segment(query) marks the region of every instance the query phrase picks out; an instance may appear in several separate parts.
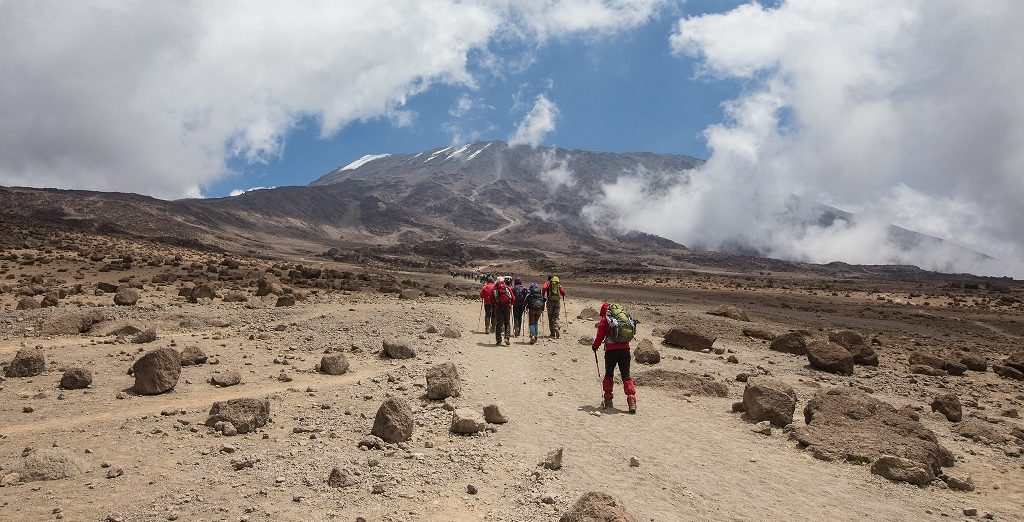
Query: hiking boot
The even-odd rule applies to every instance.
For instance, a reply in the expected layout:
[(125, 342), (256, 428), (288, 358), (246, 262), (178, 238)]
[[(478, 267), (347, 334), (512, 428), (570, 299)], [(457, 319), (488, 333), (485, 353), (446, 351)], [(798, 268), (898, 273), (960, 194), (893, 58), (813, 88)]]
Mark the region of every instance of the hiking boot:
[(604, 399), (601, 404), (603, 408), (613, 408), (613, 400), (611, 399)]
[(506, 346), (509, 346), (510, 344), (510, 340), (507, 336), (504, 341)]
[(532, 344), (536, 344), (537, 340), (537, 337), (533, 336), (531, 336), (530, 339), (529, 344), (534, 345)]
[(635, 414), (637, 410), (636, 396), (632, 395), (627, 397), (628, 408), (630, 414)]

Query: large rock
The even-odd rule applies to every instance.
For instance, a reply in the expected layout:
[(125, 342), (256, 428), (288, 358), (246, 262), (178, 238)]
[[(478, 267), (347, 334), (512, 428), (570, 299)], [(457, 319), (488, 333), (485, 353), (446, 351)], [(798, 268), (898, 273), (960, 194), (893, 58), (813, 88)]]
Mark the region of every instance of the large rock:
[(241, 374), (237, 371), (226, 371), (212, 375), (210, 379), (210, 384), (220, 387), (228, 387), (237, 385), (241, 383)]
[(935, 473), (930, 467), (922, 463), (912, 460), (896, 456), (888, 455), (883, 455), (875, 460), (872, 464), (870, 470), (872, 474), (876, 474), (891, 480), (906, 482), (920, 486), (924, 486), (930, 482), (935, 478)]
[(123, 287), (118, 290), (114, 297), (114, 304), (120, 306), (131, 306), (136, 304), (140, 297), (139, 292), (133, 288), (127, 287)]
[(18, 302), (16, 306), (16, 310), (35, 310), (41, 308), (41, 303), (35, 299), (31, 297), (22, 297)]
[(661, 356), (660, 352), (649, 339), (642, 339), (634, 350), (634, 358), (637, 363), (646, 364), (658, 364), (661, 360)]
[(710, 350), (717, 337), (712, 331), (700, 325), (686, 324), (680, 324), (669, 329), (664, 336), (664, 341), (669, 345), (693, 351)]
[(638, 386), (648, 386), (665, 388), (699, 396), (724, 397), (728, 396), (728, 386), (723, 382), (718, 381), (708, 376), (662, 369), (658, 368), (633, 376), (634, 380)]
[(45, 370), (45, 358), (41, 345), (34, 347), (27, 347), (19, 349), (14, 358), (7, 368), (5, 374), (7, 378), (22, 377), (31, 377), (39, 375)]
[(152, 395), (164, 393), (172, 390), (178, 381), (181, 371), (181, 356), (175, 349), (165, 347), (149, 351), (136, 361), (133, 366), (133, 372), (135, 380), (133, 390), (139, 394)]
[(1006, 358), (1003, 363), (1003, 365), (1013, 368), (1021, 372), (1024, 372), (1024, 350), (1020, 350)]
[(934, 399), (931, 404), (931, 411), (937, 411), (946, 417), (950, 422), (960, 422), (962, 419), (962, 406), (958, 397), (954, 394), (945, 394)]
[(496, 424), (504, 424), (509, 421), (497, 404), (491, 404), (484, 407), (483, 411), (485, 420), (487, 423)]
[(414, 423), (410, 406), (403, 400), (395, 398), (388, 398), (379, 408), (376, 414), (371, 433), (385, 441), (391, 443), (404, 442), (412, 436)]
[(93, 379), (91, 370), (76, 367), (66, 370), (63, 374), (59, 384), (60, 388), (71, 390), (86, 388), (91, 385)]
[(729, 305), (721, 305), (708, 311), (707, 314), (716, 316), (725, 317), (739, 321), (750, 322), (750, 320), (746, 313), (746, 312), (735, 306)]
[(939, 444), (937, 436), (918, 421), (916, 412), (909, 409), (898, 410), (891, 405), (875, 398), (860, 390), (846, 387), (839, 387), (826, 390), (819, 390), (804, 408), (805, 426), (800, 426), (791, 432), (791, 437), (810, 450), (819, 459), (870, 463), (885, 455), (895, 456), (920, 463), (938, 476), (943, 466), (952, 466), (954, 462), (953, 455)]
[(60, 448), (38, 448), (29, 452), (19, 464), (15, 466), (15, 472), (19, 473), (22, 481), (26, 482), (56, 480), (73, 478), (83, 471), (84, 465), (70, 451)]
[(320, 372), (329, 375), (341, 375), (347, 373), (350, 367), (349, 363), (344, 355), (340, 353), (329, 353), (322, 356), (319, 367), (320, 368)]
[(589, 321), (595, 321), (601, 318), (599, 311), (591, 307), (585, 307), (580, 313), (577, 317), (577, 319)]
[(182, 366), (188, 366), (205, 364), (209, 358), (198, 346), (187, 346), (182, 350), (180, 358)]
[(445, 362), (429, 369), (426, 373), (426, 394), (429, 399), (438, 400), (442, 400), (451, 397), (458, 397), (461, 392), (461, 382), (456, 367), (450, 362)]
[(272, 294), (278, 296), (284, 295), (285, 293), (283, 286), (279, 283), (262, 277), (257, 283), (257, 287), (256, 296), (261, 297)]
[(416, 289), (405, 289), (400, 292), (398, 296), (400, 300), (414, 300), (418, 299), (422, 296), (422, 292)]
[(214, 427), (218, 422), (229, 423), (241, 434), (247, 433), (266, 425), (270, 412), (270, 403), (268, 399), (248, 398), (237, 398), (226, 401), (218, 401), (213, 403), (205, 424), (210, 427)]
[(976, 419), (971, 419), (958, 424), (955, 429), (958, 434), (979, 443), (988, 445), (994, 443), (1002, 443), (1008, 441), (1009, 437), (1001, 432), (993, 425), (987, 422)]
[(1012, 367), (1000, 365), (993, 365), (993, 371), (1001, 377), (1009, 379), (1018, 380), (1024, 380), (1024, 373)]
[(790, 332), (777, 337), (770, 343), (769, 348), (771, 350), (794, 355), (806, 355), (807, 339), (801, 332)]
[(774, 341), (778, 336), (777, 334), (765, 328), (747, 327), (742, 329), (743, 335), (752, 338), (770, 341)]
[(810, 363), (814, 368), (836, 374), (852, 375), (854, 368), (853, 355), (843, 347), (838, 344), (822, 340), (817, 340), (807, 344), (807, 356)]
[(571, 510), (562, 515), (558, 521), (562, 522), (636, 522), (635, 518), (625, 510), (621, 502), (606, 493), (598, 492), (588, 492), (581, 496), (574, 505)]
[(53, 316), (44, 320), (41, 326), (41, 333), (48, 335), (76, 335), (87, 332), (91, 329), (92, 326), (105, 320), (103, 313), (97, 310), (90, 310)]
[(845, 329), (833, 331), (829, 335), (829, 341), (830, 341), (843, 347), (853, 355), (854, 364), (872, 366), (879, 366), (879, 360), (875, 351), (865, 340), (863, 336), (852, 330)]
[(335, 466), (329, 474), (327, 482), (330, 487), (348, 487), (358, 484), (361, 480), (361, 476), (359, 475), (353, 470), (347, 467)]
[(988, 361), (980, 355), (968, 353), (961, 356), (960, 363), (970, 370), (980, 372), (985, 372), (988, 368)]
[(296, 299), (294, 294), (286, 294), (279, 297), (278, 298), (275, 303), (275, 307), (281, 307), (294, 306), (296, 303)]
[(792, 423), (797, 397), (792, 387), (783, 382), (771, 379), (752, 378), (747, 381), (743, 395), (743, 405), (748, 416), (753, 422), (768, 421), (775, 426), (782, 427)]
[(473, 434), (484, 430), (486, 426), (486, 422), (483, 416), (475, 410), (468, 408), (459, 408), (454, 411), (450, 428), (451, 432), (457, 434)]
[(382, 340), (384, 354), (388, 357), (394, 359), (407, 359), (415, 357), (415, 351), (406, 341)]
[(205, 283), (201, 283), (194, 286), (190, 292), (187, 300), (192, 303), (196, 303), (201, 299), (213, 299), (217, 297), (216, 291), (209, 285)]
[(225, 293), (222, 299), (224, 302), (228, 302), (235, 303), (235, 302), (242, 303), (246, 302), (248, 300), (248, 296), (244, 292), (237, 290), (233, 290)]
[(947, 362), (945, 358), (936, 354), (924, 351), (914, 351), (909, 357), (909, 365), (912, 366), (923, 365), (938, 369), (944, 369)]

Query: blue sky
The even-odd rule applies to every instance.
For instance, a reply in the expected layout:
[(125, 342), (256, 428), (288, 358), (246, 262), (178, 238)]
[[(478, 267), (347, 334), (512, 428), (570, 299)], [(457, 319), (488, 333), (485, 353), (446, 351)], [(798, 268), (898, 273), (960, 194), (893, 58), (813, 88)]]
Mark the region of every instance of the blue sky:
[[(525, 48), (520, 45), (496, 51), (501, 58), (511, 63), (532, 55), (532, 62), (520, 71), (503, 70), (501, 75), (493, 75), (481, 67), (479, 53), (471, 53), (470, 68), (478, 82), (477, 89), (438, 83), (409, 99), (404, 107), (415, 115), (410, 126), (398, 126), (386, 117), (350, 123), (329, 139), (321, 139), (318, 121), (306, 118), (287, 135), (282, 155), (263, 163), (235, 157), (228, 163), (235, 174), (216, 180), (204, 189), (206, 197), (225, 197), (231, 190), (262, 186), (303, 185), (366, 154), (417, 152), (454, 143), (452, 125), (459, 127), (463, 135), (482, 140), (506, 140), (540, 93), (556, 104), (559, 111), (556, 128), (542, 140), (545, 145), (612, 152), (641, 151), (686, 154), (703, 158), (709, 155), (701, 131), (722, 118), (721, 102), (736, 97), (743, 87), (737, 80), (698, 76), (695, 59), (671, 53), (668, 38), (681, 17), (728, 10), (742, 2), (691, 1), (678, 8), (667, 9), (643, 26), (599, 39), (577, 36), (550, 40), (538, 47)], [(450, 113), (462, 95), (474, 100), (474, 108), (458, 118)]]

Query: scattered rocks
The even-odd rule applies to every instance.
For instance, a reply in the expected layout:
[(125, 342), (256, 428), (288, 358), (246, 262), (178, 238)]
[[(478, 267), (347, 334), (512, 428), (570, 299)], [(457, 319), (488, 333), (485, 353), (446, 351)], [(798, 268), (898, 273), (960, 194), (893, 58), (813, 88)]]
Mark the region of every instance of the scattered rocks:
[(634, 359), (637, 363), (646, 364), (658, 364), (661, 360), (661, 352), (654, 346), (653, 342), (648, 339), (643, 339), (638, 344), (633, 353)]
[(168, 347), (156, 349), (148, 352), (136, 361), (132, 367), (135, 380), (133, 390), (139, 394), (150, 395), (165, 393), (173, 389), (177, 383), (181, 372), (181, 357), (177, 351)]
[(749, 419), (755, 422), (766, 421), (775, 426), (782, 427), (792, 423), (797, 397), (793, 388), (784, 382), (772, 379), (758, 378), (752, 378), (747, 380), (743, 395), (743, 407)]
[(407, 402), (401, 399), (389, 398), (378, 408), (371, 433), (389, 443), (403, 442), (412, 437), (414, 422), (411, 409)]
[(931, 404), (931, 411), (937, 411), (946, 417), (946, 419), (952, 422), (960, 422), (962, 419), (962, 406), (958, 397), (954, 394), (945, 394), (934, 399)]
[(237, 432), (244, 434), (266, 425), (270, 414), (270, 403), (268, 399), (262, 398), (238, 398), (225, 401), (218, 401), (213, 403), (205, 424), (210, 427), (214, 427), (219, 421), (226, 424), (230, 423)]
[(429, 399), (436, 400), (442, 400), (451, 397), (458, 397), (461, 392), (461, 382), (456, 367), (450, 362), (445, 362), (429, 369), (426, 373), (426, 394)]
[(702, 326), (691, 324), (680, 324), (669, 329), (664, 335), (664, 342), (669, 345), (692, 351), (710, 350), (717, 337), (712, 331)]
[(840, 345), (832, 342), (821, 340), (816, 340), (806, 345), (807, 356), (810, 363), (814, 368), (832, 373), (847, 375), (852, 375), (854, 368), (853, 355)]
[(716, 316), (725, 317), (739, 321), (750, 322), (749, 318), (745, 311), (735, 306), (729, 305), (721, 305), (708, 311), (707, 314)]
[(486, 405), (483, 411), (486, 422), (492, 424), (504, 424), (508, 422), (507, 418), (503, 413), (498, 405), (494, 404)]
[(457, 434), (473, 434), (484, 430), (487, 425), (483, 416), (475, 410), (467, 408), (459, 408), (454, 411), (450, 428), (451, 432)]
[(45, 369), (45, 357), (41, 346), (27, 347), (19, 349), (11, 363), (7, 366), (5, 377), (9, 378), (26, 377), (32, 377), (42, 374)]
[(636, 522), (635, 518), (627, 512), (621, 503), (613, 497), (605, 493), (599, 492), (588, 492), (581, 496), (574, 505), (571, 510), (560, 517), (559, 522)]
[(82, 389), (86, 388), (92, 384), (93, 377), (91, 370), (77, 367), (66, 370), (63, 374), (59, 384), (60, 388), (69, 390)]
[(415, 350), (407, 343), (403, 341), (383, 340), (383, 351), (386, 356), (393, 359), (409, 359), (415, 357)]
[(129, 287), (121, 287), (116, 293), (113, 300), (116, 306), (134, 306), (139, 300), (140, 296), (138, 291)]
[(241, 383), (241, 376), (239, 372), (235, 371), (227, 371), (222, 373), (214, 374), (210, 379), (210, 384), (220, 387), (228, 387), (237, 385)]
[(343, 375), (349, 371), (350, 365), (346, 357), (340, 353), (330, 353), (322, 356), (319, 366), (320, 372), (329, 375)]
[(559, 448), (548, 453), (542, 461), (538, 465), (550, 470), (560, 470), (562, 467), (564, 448)]

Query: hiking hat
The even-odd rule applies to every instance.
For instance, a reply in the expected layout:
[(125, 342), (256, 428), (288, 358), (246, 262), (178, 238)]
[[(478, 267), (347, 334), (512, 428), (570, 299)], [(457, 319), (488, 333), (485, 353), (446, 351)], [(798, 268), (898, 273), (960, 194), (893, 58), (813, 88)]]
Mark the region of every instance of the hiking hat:
[(517, 285), (521, 285), (522, 283), (522, 282), (521, 278), (517, 277), (516, 277), (514, 281), (514, 284)]

